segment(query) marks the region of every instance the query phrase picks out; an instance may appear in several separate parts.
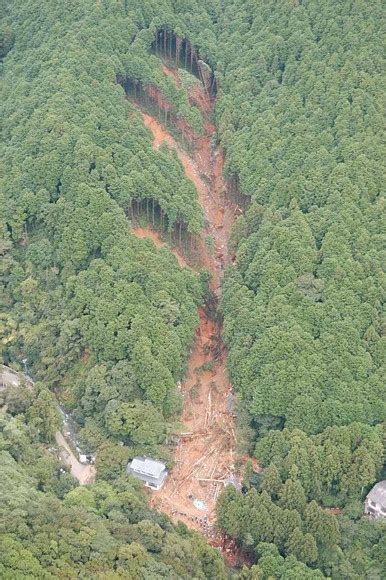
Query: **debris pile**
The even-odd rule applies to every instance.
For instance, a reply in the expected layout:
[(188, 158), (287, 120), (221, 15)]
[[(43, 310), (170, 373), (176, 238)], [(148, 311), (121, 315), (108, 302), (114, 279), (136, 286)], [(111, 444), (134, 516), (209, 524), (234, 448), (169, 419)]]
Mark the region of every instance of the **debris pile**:
[[(208, 118), (214, 103), (205, 88), (194, 82), (191, 98), (203, 115), (205, 128), (203, 136), (194, 136), (192, 153), (188, 154), (170, 134), (165, 126), (147, 113), (142, 113), (145, 124), (153, 133), (153, 145), (156, 150), (164, 142), (175, 151), (184, 169), (186, 177), (194, 183), (205, 215), (205, 227), (198, 242), (199, 262), (212, 273), (211, 289), (214, 299), (199, 310), (200, 321), (193, 350), (189, 358), (188, 371), (186, 378), (179, 388), (184, 400), (183, 413), (183, 431), (175, 441), (174, 465), (169, 477), (162, 489), (152, 495), (150, 500), (153, 507), (168, 514), (175, 521), (179, 520), (209, 536), (214, 533), (216, 499), (227, 484), (241, 486), (241, 477), (235, 470), (235, 457), (236, 437), (234, 424), (235, 410), (233, 394), (225, 370), (226, 350), (221, 339), (221, 321), (216, 314), (221, 282), (224, 269), (232, 260), (227, 245), (231, 227), (238, 212), (234, 204), (224, 196), (226, 185), (222, 177), (223, 157), (220, 147), (214, 145), (215, 128)], [(179, 85), (178, 70), (169, 71), (164, 63), (163, 71), (176, 79), (177, 88)], [(210, 248), (207, 242), (208, 238), (213, 241)]]

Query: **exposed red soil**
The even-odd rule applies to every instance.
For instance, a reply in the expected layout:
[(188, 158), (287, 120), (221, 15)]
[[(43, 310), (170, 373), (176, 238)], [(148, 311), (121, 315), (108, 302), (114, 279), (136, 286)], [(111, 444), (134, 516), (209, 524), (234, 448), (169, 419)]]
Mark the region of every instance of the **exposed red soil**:
[(152, 85), (146, 86), (146, 94), (152, 103), (154, 108), (158, 109), (158, 117), (167, 114), (169, 119), (175, 126), (183, 136), (184, 140), (189, 143), (190, 147), (194, 145), (196, 138), (193, 129), (190, 124), (183, 119), (178, 117), (173, 106), (169, 103), (167, 101), (158, 88)]
[(231, 568), (240, 568), (245, 565), (249, 567), (254, 563), (254, 559), (247, 555), (236, 543), (232, 538), (218, 532), (214, 532), (210, 537), (209, 542), (212, 546), (221, 550), (226, 565)]
[(181, 87), (181, 81), (177, 70), (172, 68), (170, 68), (163, 64), (161, 67), (162, 71), (168, 76), (172, 77), (174, 80), (178, 89), (179, 88)]
[(193, 85), (190, 91), (189, 100), (192, 105), (196, 105), (205, 115), (210, 116), (212, 109), (212, 101), (207, 94), (198, 83)]
[[(213, 100), (208, 96), (207, 91), (203, 87), (200, 81), (199, 82), (197, 78), (197, 82), (193, 85), (190, 90), (189, 99), (190, 104), (197, 106), (204, 115), (208, 116), (211, 114), (213, 107)], [(162, 64), (161, 68), (164, 73), (168, 76), (174, 79), (177, 88), (181, 88), (181, 80), (177, 69), (166, 66), (166, 64)]]
[[(218, 297), (220, 282), (224, 268), (230, 261), (227, 243), (236, 212), (236, 206), (225, 197), (226, 190), (224, 181), (222, 177), (223, 161), (223, 156), (221, 151), (218, 147), (212, 152), (212, 139), (215, 129), (214, 125), (208, 121), (205, 122), (205, 132), (203, 136), (195, 139), (194, 158), (184, 151), (181, 146), (160, 122), (150, 115), (142, 112), (144, 123), (151, 130), (153, 137), (153, 147), (157, 150), (162, 143), (167, 143), (170, 148), (176, 151), (178, 157), (184, 169), (186, 177), (193, 182), (197, 190), (200, 203), (204, 211), (205, 227), (201, 235), (199, 253), (202, 263), (213, 273), (212, 288)], [(210, 252), (205, 240), (208, 235), (213, 239), (213, 252)]]
[(173, 110), (173, 106), (166, 100), (160, 91), (156, 86), (152, 85), (148, 85), (146, 88), (146, 93), (156, 107), (163, 111), (169, 112)]
[[(166, 247), (167, 245), (162, 239), (158, 232), (149, 227), (145, 227), (134, 226), (132, 231), (137, 237), (142, 238), (151, 238), (158, 250), (162, 247)], [(182, 253), (177, 247), (172, 247), (174, 248), (169, 248), (175, 256), (181, 268), (182, 267), (189, 267), (188, 263)]]
[[(163, 489), (152, 494), (152, 504), (168, 514), (173, 520), (182, 520), (190, 527), (206, 531), (209, 535), (214, 521), (214, 510), (217, 496), (224, 487), (225, 479), (235, 470), (234, 461), (234, 454), (236, 439), (233, 420), (227, 409), (227, 398), (232, 392), (226, 376), (225, 365), (225, 352), (219, 333), (219, 324), (215, 321), (210, 320), (206, 309), (199, 310), (200, 321), (193, 350), (190, 356), (187, 375), (181, 387), (184, 403), (182, 420), (184, 434), (180, 438), (175, 451), (175, 465)], [(193, 503), (195, 499), (206, 502), (204, 509), (197, 508)]]
[[(227, 243), (237, 209), (225, 196), (225, 184), (222, 176), (223, 156), (221, 149), (213, 146), (212, 139), (216, 129), (208, 118), (214, 104), (204, 89), (197, 84), (192, 90), (191, 99), (201, 110), (204, 120), (204, 135), (200, 137), (194, 136), (193, 153), (189, 155), (169, 132), (164, 125), (146, 112), (142, 112), (144, 123), (151, 131), (155, 150), (164, 142), (176, 152), (186, 176), (195, 185), (205, 218), (205, 227), (198, 241), (198, 251), (201, 265), (209, 269), (212, 274), (211, 288), (214, 296), (214, 303), (199, 309), (200, 322), (196, 334), (196, 339), (189, 358), (187, 376), (180, 387), (184, 401), (182, 418), (183, 428), (174, 455), (175, 464), (163, 488), (157, 492), (151, 492), (151, 505), (167, 513), (173, 521), (181, 520), (190, 527), (204, 531), (212, 542), (217, 537), (214, 531), (216, 498), (224, 487), (226, 478), (235, 472), (235, 453), (236, 437), (233, 417), (228, 411), (228, 397), (233, 393), (227, 378), (225, 365), (226, 351), (221, 339), (221, 322), (214, 318), (223, 272), (230, 259)], [(135, 228), (134, 232), (142, 237), (148, 234), (159, 248), (164, 244), (156, 233), (148, 229)], [(164, 72), (175, 78), (179, 87), (178, 72), (163, 65)], [(195, 507), (194, 500), (204, 502), (203, 506)], [(157, 96), (152, 88), (152, 98), (161, 103)], [(211, 249), (207, 242), (209, 236), (212, 240)]]

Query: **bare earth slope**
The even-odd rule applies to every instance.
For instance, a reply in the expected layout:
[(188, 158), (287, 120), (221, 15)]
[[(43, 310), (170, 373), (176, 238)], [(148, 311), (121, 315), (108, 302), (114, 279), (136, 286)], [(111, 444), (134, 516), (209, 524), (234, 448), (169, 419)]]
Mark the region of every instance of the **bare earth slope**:
[[(201, 94), (195, 95), (195, 100), (200, 103), (205, 120), (205, 134), (195, 140), (192, 156), (188, 155), (163, 125), (147, 113), (142, 113), (145, 124), (153, 134), (153, 145), (156, 150), (165, 141), (171, 149), (175, 150), (187, 177), (194, 183), (205, 218), (205, 227), (199, 241), (200, 263), (212, 272), (211, 288), (215, 297), (213, 303), (200, 309), (200, 321), (194, 346), (189, 358), (187, 375), (181, 387), (184, 400), (183, 419), (185, 435), (181, 437), (175, 451), (175, 465), (163, 489), (152, 494), (152, 505), (165, 512), (174, 520), (182, 520), (190, 527), (207, 531), (214, 518), (215, 501), (224, 484), (225, 479), (234, 472), (234, 458), (235, 436), (233, 418), (228, 411), (231, 392), (231, 387), (227, 379), (225, 367), (226, 352), (221, 339), (221, 323), (213, 316), (220, 291), (220, 282), (224, 268), (230, 261), (227, 245), (231, 226), (234, 220), (235, 206), (225, 198), (225, 186), (222, 176), (223, 157), (220, 147), (212, 148), (212, 137), (216, 129), (207, 118), (213, 104), (202, 88)], [(162, 243), (160, 239), (152, 230), (138, 229), (133, 232), (142, 237), (149, 235), (159, 248)], [(185, 265), (180, 252), (174, 250), (180, 265)], [(209, 235), (214, 242), (211, 250), (205, 240)]]

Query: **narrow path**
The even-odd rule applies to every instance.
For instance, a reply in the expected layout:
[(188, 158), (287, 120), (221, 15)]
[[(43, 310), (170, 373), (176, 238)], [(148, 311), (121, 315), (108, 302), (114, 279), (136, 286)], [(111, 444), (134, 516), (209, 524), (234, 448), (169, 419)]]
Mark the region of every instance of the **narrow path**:
[[(226, 351), (221, 339), (221, 323), (216, 316), (216, 312), (223, 272), (230, 259), (227, 243), (235, 214), (235, 207), (225, 196), (225, 185), (222, 177), (223, 157), (220, 147), (213, 148), (212, 144), (215, 127), (207, 118), (213, 104), (203, 90), (195, 86), (195, 102), (199, 103), (205, 122), (205, 131), (203, 136), (196, 139), (192, 156), (188, 155), (163, 125), (147, 113), (142, 112), (144, 122), (153, 134), (153, 146), (156, 150), (163, 142), (176, 152), (184, 169), (186, 177), (192, 181), (197, 189), (199, 200), (204, 212), (205, 226), (198, 243), (201, 264), (212, 272), (211, 288), (214, 296), (213, 303), (199, 310), (200, 321), (194, 346), (189, 358), (187, 375), (181, 387), (184, 400), (183, 415), (184, 432), (175, 450), (175, 465), (164, 487), (158, 492), (152, 492), (151, 505), (167, 513), (174, 521), (181, 520), (192, 528), (208, 531), (214, 520), (214, 510), (217, 496), (224, 487), (226, 479), (235, 472), (234, 458), (235, 440), (234, 419), (229, 411), (233, 400), (231, 387), (227, 379), (225, 367)], [(207, 246), (208, 235), (213, 239), (212, 250)], [(143, 231), (133, 231), (142, 237)]]

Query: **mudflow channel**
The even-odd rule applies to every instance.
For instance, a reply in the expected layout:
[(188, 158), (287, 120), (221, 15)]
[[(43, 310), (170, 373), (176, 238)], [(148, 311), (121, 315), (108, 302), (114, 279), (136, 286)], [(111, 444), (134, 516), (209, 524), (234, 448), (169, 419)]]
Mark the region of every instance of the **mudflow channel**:
[[(164, 142), (175, 151), (184, 169), (186, 177), (195, 185), (205, 218), (205, 227), (198, 242), (200, 263), (212, 272), (211, 288), (215, 297), (215, 304), (199, 310), (200, 321), (193, 348), (189, 357), (187, 374), (181, 388), (184, 401), (182, 421), (184, 430), (175, 449), (174, 466), (163, 488), (157, 492), (152, 492), (151, 505), (168, 514), (174, 521), (181, 520), (189, 526), (209, 534), (214, 520), (215, 502), (226, 481), (235, 475), (234, 466), (235, 436), (234, 423), (230, 408), (232, 400), (232, 390), (227, 378), (225, 367), (226, 351), (221, 339), (221, 324), (214, 315), (220, 292), (220, 284), (224, 269), (230, 260), (227, 244), (231, 227), (234, 220), (236, 207), (225, 197), (226, 187), (222, 177), (223, 157), (220, 147), (213, 148), (212, 139), (215, 128), (208, 118), (214, 104), (204, 90), (196, 85), (190, 99), (199, 106), (205, 120), (205, 131), (203, 136), (195, 139), (192, 153), (188, 154), (166, 129), (153, 117), (142, 111), (144, 122), (153, 135), (153, 146), (156, 150)], [(154, 231), (136, 227), (135, 233), (141, 237), (150, 236), (158, 247), (163, 243)], [(175, 253), (181, 265), (186, 265), (182, 253), (177, 249)], [(164, 71), (174, 76), (178, 85), (178, 74), (163, 67)], [(209, 235), (213, 241), (213, 247), (209, 248), (206, 240)]]

